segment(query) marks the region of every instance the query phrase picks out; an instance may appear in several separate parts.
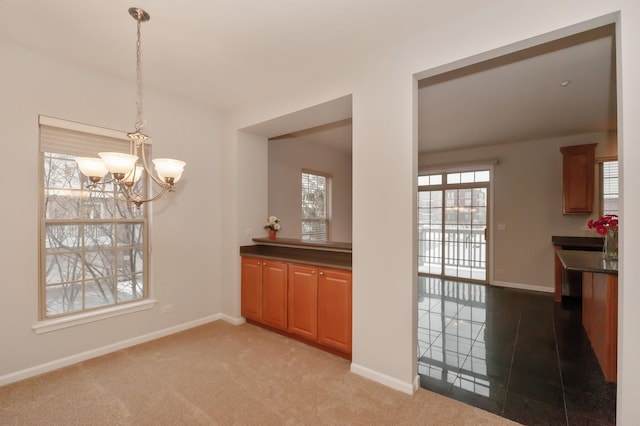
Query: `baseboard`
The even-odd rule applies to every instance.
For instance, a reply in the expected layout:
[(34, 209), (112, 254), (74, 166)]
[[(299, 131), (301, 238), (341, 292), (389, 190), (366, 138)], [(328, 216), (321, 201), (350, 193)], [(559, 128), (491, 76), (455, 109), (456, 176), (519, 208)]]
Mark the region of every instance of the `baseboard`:
[(384, 385), (391, 388), (410, 395), (413, 395), (416, 389), (416, 383), (419, 383), (419, 377), (414, 378), (413, 383), (409, 382), (409, 383), (401, 381), (385, 374), (378, 372), (357, 364), (353, 363), (351, 365), (351, 372), (359, 375)]
[(0, 386), (15, 382), (77, 363), (100, 356), (143, 343), (163, 337), (215, 321), (220, 320), (236, 325), (244, 324), (244, 318), (235, 318), (228, 315), (219, 313), (192, 321), (122, 341), (52, 361), (9, 374), (0, 377)]
[(516, 283), (500, 281), (492, 281), (491, 285), (502, 287), (512, 288), (526, 290), (535, 291), (539, 292), (554, 293), (554, 287), (545, 287), (532, 285), (528, 284)]
[(241, 325), (245, 323), (246, 323), (246, 319), (243, 317), (233, 317), (226, 314), (218, 314), (222, 320), (233, 325)]

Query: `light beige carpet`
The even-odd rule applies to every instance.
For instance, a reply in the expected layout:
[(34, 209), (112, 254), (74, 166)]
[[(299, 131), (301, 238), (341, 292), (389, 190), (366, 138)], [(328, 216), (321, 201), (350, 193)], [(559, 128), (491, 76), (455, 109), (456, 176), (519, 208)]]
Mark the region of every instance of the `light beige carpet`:
[(490, 425), (515, 424), (508, 420), (421, 389), (413, 396), (398, 392), (349, 372), (348, 361), (252, 325), (234, 326), (221, 321), (209, 324), (0, 388), (0, 425), (332, 425), (343, 424), (366, 425)]

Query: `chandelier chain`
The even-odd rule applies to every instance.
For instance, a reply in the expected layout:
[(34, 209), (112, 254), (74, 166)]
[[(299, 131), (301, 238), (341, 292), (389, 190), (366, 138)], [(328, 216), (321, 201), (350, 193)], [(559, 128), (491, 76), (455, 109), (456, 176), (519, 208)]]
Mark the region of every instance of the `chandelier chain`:
[(142, 110), (143, 103), (142, 98), (142, 80), (141, 57), (141, 28), (142, 18), (139, 13), (137, 19), (137, 32), (136, 55), (136, 76), (137, 92), (136, 96), (137, 116), (137, 121), (135, 127), (136, 131), (139, 133), (144, 126), (144, 122)]

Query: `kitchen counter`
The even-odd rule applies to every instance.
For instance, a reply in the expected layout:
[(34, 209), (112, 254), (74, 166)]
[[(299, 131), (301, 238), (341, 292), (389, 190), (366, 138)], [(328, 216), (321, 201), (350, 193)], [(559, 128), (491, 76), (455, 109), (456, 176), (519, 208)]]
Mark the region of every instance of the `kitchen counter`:
[(602, 252), (571, 250), (557, 250), (556, 253), (565, 269), (583, 272), (587, 272), (611, 274), (618, 274), (618, 260), (604, 260)]
[[(289, 246), (273, 244), (263, 244), (260, 240), (260, 244), (240, 247), (240, 256), (247, 256), (298, 263), (322, 267), (327, 267), (346, 270), (351, 270), (352, 262), (352, 255), (351, 251), (336, 251), (332, 249), (324, 249), (321, 247), (303, 246)], [(273, 240), (268, 241), (273, 242)]]
[(579, 271), (582, 275), (582, 323), (601, 368), (606, 381), (611, 382), (616, 382), (617, 378), (618, 285), (618, 260), (605, 260), (600, 252), (572, 250), (557, 250), (556, 255), (566, 270)]
[(261, 245), (275, 246), (280, 247), (288, 247), (306, 249), (315, 249), (325, 251), (332, 251), (350, 253), (352, 252), (352, 244), (344, 242), (324, 241), (313, 241), (296, 239), (282, 238), (271, 239), (267, 238), (254, 238), (251, 240)]
[(552, 236), (552, 242), (554, 246), (562, 247), (562, 249), (583, 250), (593, 249), (594, 250), (601, 250), (603, 246), (603, 238), (598, 236), (594, 237), (570, 236)]
[[(554, 277), (555, 283), (554, 299), (557, 303), (562, 301), (563, 296), (578, 298), (582, 297), (582, 277), (581, 272), (574, 270), (568, 270), (563, 267), (562, 263), (556, 254), (554, 257)], [(603, 238), (599, 236), (557, 236), (553, 235), (551, 239), (555, 251), (562, 250), (596, 251), (601, 253), (603, 245)]]

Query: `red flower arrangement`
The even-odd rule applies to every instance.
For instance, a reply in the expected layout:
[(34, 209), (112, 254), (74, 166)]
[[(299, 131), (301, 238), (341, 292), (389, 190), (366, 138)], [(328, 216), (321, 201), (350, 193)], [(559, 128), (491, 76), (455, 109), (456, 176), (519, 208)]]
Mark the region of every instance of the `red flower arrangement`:
[(602, 235), (606, 235), (609, 228), (618, 228), (618, 215), (612, 214), (608, 214), (595, 221), (593, 219), (589, 220), (587, 225), (589, 229), (595, 229), (598, 234)]

